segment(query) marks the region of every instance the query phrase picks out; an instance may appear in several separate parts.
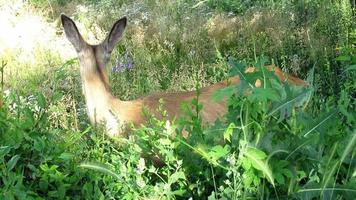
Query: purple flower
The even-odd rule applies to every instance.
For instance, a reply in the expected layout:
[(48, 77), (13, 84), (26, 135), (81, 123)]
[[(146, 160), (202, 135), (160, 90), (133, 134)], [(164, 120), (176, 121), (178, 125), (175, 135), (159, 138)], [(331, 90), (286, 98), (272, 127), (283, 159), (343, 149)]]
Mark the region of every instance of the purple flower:
[(112, 72), (116, 73), (121, 72), (125, 69), (125, 68), (124, 64), (123, 64), (119, 62), (118, 61), (114, 67), (113, 65)]
[(115, 73), (121, 72), (125, 70), (125, 69), (130, 70), (132, 70), (134, 66), (134, 62), (132, 58), (129, 54), (127, 50), (124, 55), (121, 59), (119, 57), (117, 60), (116, 65), (112, 67), (112, 71)]

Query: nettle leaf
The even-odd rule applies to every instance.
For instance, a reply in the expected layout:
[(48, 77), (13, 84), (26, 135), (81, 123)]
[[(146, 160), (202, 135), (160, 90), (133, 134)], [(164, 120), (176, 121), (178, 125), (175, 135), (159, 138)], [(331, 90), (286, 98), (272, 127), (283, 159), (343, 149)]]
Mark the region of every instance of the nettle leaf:
[(225, 131), (223, 135), (225, 141), (226, 140), (228, 141), (231, 142), (230, 139), (232, 135), (233, 131), (236, 127), (237, 126), (233, 123), (230, 123), (228, 127)]

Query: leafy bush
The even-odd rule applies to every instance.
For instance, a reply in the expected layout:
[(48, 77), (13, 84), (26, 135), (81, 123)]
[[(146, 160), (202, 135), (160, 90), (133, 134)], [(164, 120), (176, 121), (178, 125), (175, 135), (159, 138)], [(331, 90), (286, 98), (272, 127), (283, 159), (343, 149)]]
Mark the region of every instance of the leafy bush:
[[(129, 16), (130, 22), (125, 37), (114, 53), (108, 68), (114, 94), (123, 99), (130, 99), (158, 90), (174, 91), (196, 89), (234, 75), (241, 76), (241, 84), (218, 91), (215, 95), (215, 99), (228, 98), (228, 114), (213, 124), (203, 125), (200, 115), (199, 93), (190, 104), (181, 105), (185, 115), (172, 123), (152, 117), (147, 124), (133, 128), (127, 138), (108, 138), (101, 127), (90, 127), (82, 95), (77, 60), (59, 56), (60, 47), (40, 46), (23, 62), (21, 49), (1, 52), (0, 139), (0, 199), (244, 199), (353, 199), (356, 192), (355, 171), (356, 136), (355, 129), (355, 63), (355, 31), (350, 4), (347, 0), (328, 2), (318, 1), (161, 1), (60, 1), (28, 1), (48, 14), (49, 21), (55, 19), (56, 13), (65, 12), (72, 13), (80, 28), (85, 27), (95, 34), (82, 34), (94, 41), (101, 41), (115, 20), (124, 15)], [(268, 59), (256, 55), (270, 56), (272, 63), (279, 65), (285, 71), (304, 76), (309, 85), (297, 87), (282, 83), (264, 67)], [(253, 74), (243, 74), (244, 67), (255, 65), (258, 70)], [(262, 87), (255, 87), (257, 79)], [(161, 107), (158, 111), (165, 115)]]
[[(326, 197), (351, 199), (356, 187), (349, 169), (356, 167), (352, 161), (355, 150), (356, 137), (351, 125), (355, 123), (355, 115), (352, 111), (354, 105), (344, 96), (337, 106), (325, 104), (319, 112), (309, 113), (309, 104), (313, 90), (312, 86), (304, 87), (294, 87), (280, 83), (273, 73), (264, 68), (265, 61), (263, 58), (253, 65), (259, 69), (255, 74), (244, 74), (243, 70), (248, 64), (231, 61), (233, 75), (240, 75), (242, 83), (237, 86), (231, 86), (216, 93), (216, 98), (229, 97), (229, 112), (226, 118), (212, 126), (205, 127), (201, 124), (199, 97), (190, 105), (186, 105), (186, 116), (174, 124), (152, 118), (149, 124), (135, 129), (129, 139), (122, 138), (117, 141), (107, 138), (102, 130), (87, 128), (83, 133), (73, 126), (66, 128), (62, 125), (59, 130), (49, 119), (58, 111), (49, 108), (59, 103), (38, 93), (27, 98), (20, 97), (10, 92), (4, 97), (4, 105), (1, 110), (1, 148), (2, 178), (0, 184), (2, 198), (11, 199), (51, 198), (60, 199), (70, 196), (74, 198), (104, 199), (111, 198), (126, 199), (149, 198), (204, 198), (215, 199), (226, 198), (230, 199), (251, 198), (291, 198), (310, 199), (314, 197)], [(164, 165), (157, 169), (156, 155)], [(262, 80), (262, 87), (254, 86), (257, 79)], [(188, 132), (188, 137), (184, 136), (183, 131)]]

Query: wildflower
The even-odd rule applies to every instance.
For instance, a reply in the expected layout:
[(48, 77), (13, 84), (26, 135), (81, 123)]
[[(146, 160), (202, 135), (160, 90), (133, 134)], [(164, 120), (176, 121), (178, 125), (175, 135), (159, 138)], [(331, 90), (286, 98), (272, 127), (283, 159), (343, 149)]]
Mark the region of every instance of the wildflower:
[(132, 70), (134, 66), (134, 62), (132, 58), (129, 54), (127, 50), (122, 58), (117, 60), (116, 65), (112, 67), (112, 71), (115, 73), (121, 72), (125, 70), (125, 69), (130, 70)]

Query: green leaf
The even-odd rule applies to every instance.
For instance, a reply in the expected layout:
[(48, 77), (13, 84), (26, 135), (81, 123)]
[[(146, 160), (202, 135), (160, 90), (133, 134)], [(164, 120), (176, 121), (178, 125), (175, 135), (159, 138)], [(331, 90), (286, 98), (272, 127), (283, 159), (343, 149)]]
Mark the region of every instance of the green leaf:
[(351, 59), (351, 57), (350, 56), (342, 55), (336, 58), (337, 61), (350, 61)]
[(178, 182), (178, 180), (183, 179), (181, 180), (186, 180), (185, 174), (181, 171), (179, 171), (174, 173), (169, 177), (168, 181), (170, 185), (171, 184)]
[(223, 157), (229, 153), (230, 149), (228, 145), (225, 145), (223, 148), (221, 145), (217, 145), (213, 147), (209, 153), (208, 153), (211, 158), (217, 160), (221, 158), (222, 157)]
[(356, 138), (356, 129), (354, 129), (352, 135), (353, 135), (351, 139), (349, 141), (341, 157), (340, 162), (341, 163), (343, 162), (348, 154), (352, 152), (352, 150), (355, 150)]
[(252, 170), (248, 170), (244, 175), (246, 176), (243, 180), (245, 187), (248, 187), (246, 188), (250, 187), (250, 186), (252, 183), (255, 177), (255, 174), (252, 173)]
[(278, 162), (278, 168), (281, 168), (279, 169), (286, 167), (289, 163), (289, 162), (285, 160), (281, 160), (279, 161)]
[(256, 159), (261, 160), (267, 157), (267, 155), (262, 151), (258, 149), (254, 148), (251, 148), (251, 147), (247, 149), (247, 152), (248, 154)]
[(180, 189), (173, 191), (172, 194), (179, 196), (183, 196), (186, 192), (186, 190), (184, 189)]
[(356, 70), (356, 65), (351, 65), (345, 69), (345, 73), (347, 71), (353, 70)]
[(272, 110), (269, 112), (267, 116), (269, 117), (273, 115), (275, 113), (279, 111), (280, 113), (280, 117), (279, 121), (281, 121), (285, 119), (286, 117), (290, 116), (292, 109), (298, 105), (300, 105), (307, 100), (310, 94), (310, 89), (304, 89), (300, 92), (298, 93), (292, 89), (286, 84), (285, 87), (286, 97), (284, 100), (274, 104)]
[(214, 92), (212, 98), (213, 96), (213, 100), (217, 102), (218, 101), (220, 101), (224, 99), (224, 98), (228, 98), (232, 96), (235, 92), (235, 90), (236, 86), (232, 85), (231, 85), (229, 86), (228, 86), (224, 88), (218, 90)]
[(252, 90), (252, 94), (248, 98), (254, 101), (265, 101), (269, 100), (276, 101), (280, 99), (280, 97), (277, 91), (273, 88), (255, 88)]
[(293, 177), (293, 175), (291, 171), (289, 169), (285, 168), (283, 169), (282, 170), (282, 175), (283, 173), (286, 177), (291, 178)]
[(38, 105), (42, 108), (46, 108), (46, 104), (47, 106), (46, 100), (43, 94), (41, 93), (37, 93), (36, 100), (37, 98)]
[(62, 153), (59, 157), (61, 159), (65, 161), (72, 160), (74, 157), (75, 156), (71, 153), (67, 153), (66, 152)]
[(275, 179), (278, 183), (279, 184), (283, 185), (285, 182), (283, 175), (280, 173), (275, 173), (274, 176)]
[[(239, 85), (238, 85), (241, 91), (245, 91), (246, 88), (253, 88), (253, 85), (249, 82), (251, 82), (251, 73), (249, 74), (244, 73), (244, 72), (246, 65), (245, 63), (231, 61), (231, 59), (229, 62), (232, 67), (231, 70), (232, 75), (238, 75), (240, 79), (240, 81)], [(242, 88), (239, 86), (245, 86)], [(252, 75), (253, 77), (253, 72)]]
[(38, 151), (40, 152), (44, 150), (45, 149), (47, 142), (46, 144), (45, 140), (39, 137), (35, 137), (37, 138), (34, 138), (34, 143), (33, 148)]
[(272, 172), (266, 161), (262, 160), (263, 158), (267, 157), (265, 153), (259, 150), (253, 148), (250, 148), (245, 152), (245, 156), (250, 159), (252, 166), (256, 169), (262, 171), (265, 176), (266, 176), (268, 181), (274, 186), (274, 181), (273, 177)]
[(11, 148), (10, 146), (1, 146), (0, 149), (0, 158), (2, 158), (10, 152)]
[(245, 170), (249, 170), (250, 169), (252, 165), (251, 166), (251, 161), (247, 158), (245, 158), (245, 160), (244, 158), (242, 162), (242, 166)]
[(231, 138), (234, 128), (236, 128), (235, 124), (234, 123), (230, 123), (228, 127), (225, 131), (223, 135), (225, 141), (226, 140), (228, 141), (231, 142), (230, 138)]
[(16, 155), (12, 157), (7, 163), (7, 170), (10, 171), (14, 168), (18, 161), (20, 157), (19, 155)]
[(216, 195), (214, 191), (213, 190), (211, 194), (208, 198), (208, 200), (216, 200), (216, 196), (215, 198)]
[(102, 164), (95, 163), (91, 163), (87, 162), (88, 163), (84, 163), (80, 164), (80, 167), (90, 169), (104, 173), (112, 176), (120, 180), (122, 179), (120, 175), (117, 173), (116, 173), (109, 168), (109, 166)]
[(322, 126), (331, 119), (333, 119), (331, 118), (337, 114), (337, 111), (334, 109), (329, 112), (325, 114), (320, 117), (312, 124), (308, 130), (304, 131), (304, 132), (303, 136), (306, 137), (311, 133), (318, 128)]
[(52, 103), (53, 102), (57, 102), (58, 101), (64, 96), (62, 92), (55, 92), (53, 96), (51, 98)]

